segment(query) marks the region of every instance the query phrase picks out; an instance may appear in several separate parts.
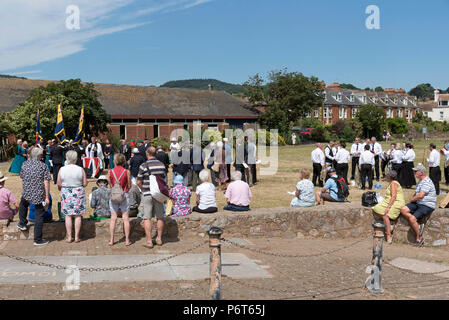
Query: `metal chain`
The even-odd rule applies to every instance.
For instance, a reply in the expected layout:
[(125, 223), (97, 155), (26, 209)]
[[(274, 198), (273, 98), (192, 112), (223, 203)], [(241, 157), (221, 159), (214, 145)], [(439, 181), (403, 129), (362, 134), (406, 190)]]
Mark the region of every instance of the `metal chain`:
[[(179, 253), (174, 254), (167, 257), (152, 261), (138, 264), (125, 266), (115, 267), (106, 267), (102, 268), (84, 267), (79, 268), (80, 271), (96, 272), (113, 271), (117, 271), (130, 269), (143, 267), (162, 262), (167, 261), (176, 257), (187, 253), (193, 251), (209, 242), (205, 241)], [(53, 268), (61, 270), (67, 269), (67, 266), (51, 264), (34, 260), (32, 260), (5, 253), (0, 251), (0, 256), (4, 256), (22, 262), (45, 267)]]
[(240, 244), (234, 242), (224, 238), (222, 238), (221, 241), (231, 244), (237, 247), (262, 254), (279, 257), (288, 258), (301, 258), (314, 257), (326, 255), (334, 253), (351, 247), (363, 241), (365, 241), (365, 239), (359, 240), (346, 246), (327, 251), (319, 253), (313, 254), (294, 255), (270, 252), (254, 248), (250, 248)]

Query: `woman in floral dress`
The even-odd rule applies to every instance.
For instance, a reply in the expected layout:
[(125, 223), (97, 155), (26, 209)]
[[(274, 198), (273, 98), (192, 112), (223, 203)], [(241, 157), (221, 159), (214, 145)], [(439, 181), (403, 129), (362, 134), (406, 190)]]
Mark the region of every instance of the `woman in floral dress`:
[(190, 205), (190, 200), (192, 193), (189, 188), (183, 185), (183, 176), (177, 175), (174, 179), (174, 187), (170, 191), (170, 198), (173, 202), (173, 207), (172, 216), (183, 216), (191, 214)]
[(75, 242), (80, 242), (79, 233), (81, 228), (82, 216), (86, 210), (85, 190), (84, 189), (87, 185), (87, 179), (84, 169), (76, 165), (78, 155), (76, 151), (71, 150), (67, 152), (65, 166), (61, 168), (58, 174), (57, 182), (58, 188), (61, 192), (61, 211), (65, 216), (65, 220), (67, 236), (67, 242), (70, 243), (73, 241), (72, 236), (72, 217), (75, 221)]

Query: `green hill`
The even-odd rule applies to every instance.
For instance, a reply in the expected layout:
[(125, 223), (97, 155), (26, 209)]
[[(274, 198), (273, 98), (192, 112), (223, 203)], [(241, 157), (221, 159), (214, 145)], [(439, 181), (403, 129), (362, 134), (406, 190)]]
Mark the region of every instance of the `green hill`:
[(27, 79), (23, 77), (12, 76), (10, 75), (4, 75), (0, 74), (0, 78), (7, 78), (22, 79)]
[(177, 88), (183, 88), (203, 90), (208, 90), (209, 84), (212, 85), (212, 90), (225, 91), (231, 94), (239, 94), (243, 92), (243, 87), (240, 85), (223, 82), (215, 79), (191, 79), (187, 80), (170, 81), (160, 86), (160, 87)]

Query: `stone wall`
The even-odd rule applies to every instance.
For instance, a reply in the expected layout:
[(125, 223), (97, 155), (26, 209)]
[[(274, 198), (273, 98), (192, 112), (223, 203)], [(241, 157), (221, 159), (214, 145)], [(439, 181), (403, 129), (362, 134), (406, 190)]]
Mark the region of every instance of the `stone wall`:
[[(239, 237), (249, 238), (254, 237), (310, 238), (325, 238), (372, 237), (373, 230), (371, 225), (374, 220), (372, 210), (357, 204), (349, 203), (344, 203), (306, 208), (284, 208), (254, 209), (246, 213), (219, 212), (215, 214), (200, 214), (194, 213), (185, 217), (166, 218), (166, 225), (164, 231), (164, 238), (173, 239), (191, 236), (197, 236), (204, 237), (212, 225), (224, 229), (224, 238)], [(449, 239), (449, 209), (438, 209), (432, 215), (428, 221), (424, 230), (424, 236), (426, 243), (437, 245), (446, 245)], [(94, 237), (109, 235), (109, 220), (93, 221), (84, 219), (80, 236), (84, 239)], [(0, 237), (5, 240), (24, 240), (33, 238), (33, 226), (26, 232), (22, 232), (17, 229), (17, 222), (6, 223), (0, 221)], [(44, 224), (44, 237), (57, 240), (65, 239), (65, 224), (58, 222)], [(400, 241), (413, 240), (413, 233), (410, 229), (407, 220), (400, 218), (395, 228), (394, 238)], [(144, 237), (143, 221), (139, 218), (133, 218), (131, 222), (131, 235), (134, 239)], [(123, 237), (123, 221), (119, 219), (116, 228), (116, 237)]]

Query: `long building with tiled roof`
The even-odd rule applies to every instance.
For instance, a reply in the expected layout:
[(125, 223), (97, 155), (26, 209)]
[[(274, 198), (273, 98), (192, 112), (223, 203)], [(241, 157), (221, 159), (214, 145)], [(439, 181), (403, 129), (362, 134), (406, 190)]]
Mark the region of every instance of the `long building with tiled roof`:
[[(164, 88), (145, 86), (137, 86), (106, 84), (94, 84), (95, 88), (100, 94), (99, 100), (106, 112), (111, 115), (112, 123), (108, 126), (112, 132), (126, 139), (145, 138), (151, 138), (161, 136), (169, 136), (172, 130), (192, 128), (194, 122), (200, 121), (203, 127), (221, 130), (228, 128), (244, 128), (249, 124), (254, 124), (259, 117), (258, 111), (250, 107), (246, 102), (223, 91)], [(49, 84), (53, 81), (14, 79), (0, 79), (0, 112), (11, 112), (18, 104), (26, 99), (32, 89)]]

